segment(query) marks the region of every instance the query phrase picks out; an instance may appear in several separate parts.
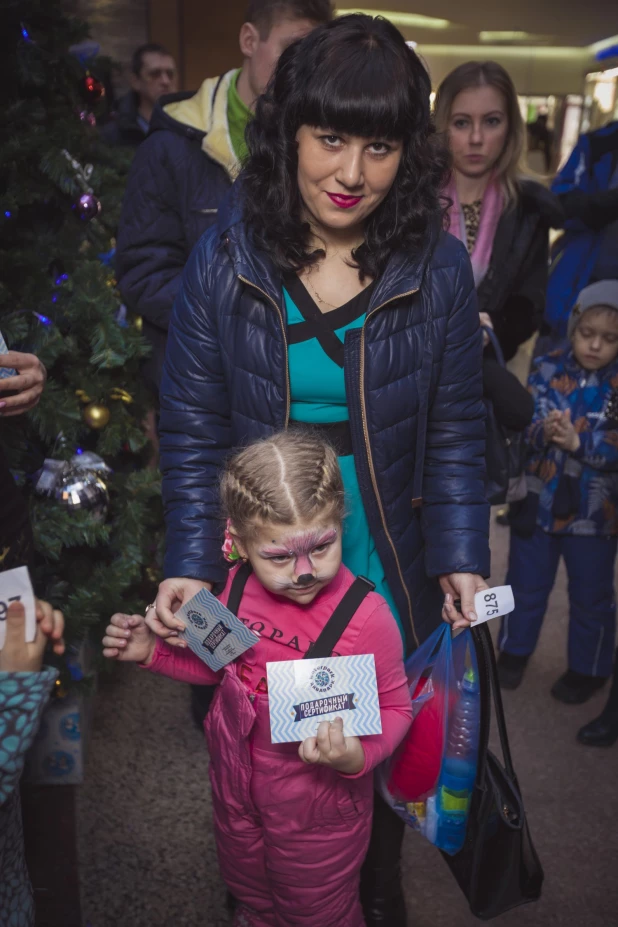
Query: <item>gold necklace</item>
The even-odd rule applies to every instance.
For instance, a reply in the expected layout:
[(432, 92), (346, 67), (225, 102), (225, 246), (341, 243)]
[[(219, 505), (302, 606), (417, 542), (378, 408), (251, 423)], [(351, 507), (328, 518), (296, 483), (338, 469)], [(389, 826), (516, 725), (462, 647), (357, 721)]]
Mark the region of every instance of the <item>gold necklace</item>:
[(332, 310), (339, 308), (321, 297), (311, 282), (310, 281), (308, 273), (305, 277), (306, 282), (313, 294), (317, 299), (321, 303)]

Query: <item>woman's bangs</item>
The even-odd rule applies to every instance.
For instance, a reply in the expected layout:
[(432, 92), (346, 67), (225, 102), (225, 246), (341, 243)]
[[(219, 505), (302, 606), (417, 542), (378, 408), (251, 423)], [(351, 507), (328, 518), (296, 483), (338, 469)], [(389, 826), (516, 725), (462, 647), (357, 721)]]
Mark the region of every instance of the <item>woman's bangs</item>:
[(370, 138), (405, 139), (412, 133), (414, 125), (415, 105), (411, 98), (407, 77), (403, 70), (393, 66), (392, 59), (387, 63), (381, 55), (368, 53), (364, 48), (360, 57), (358, 50), (346, 61), (342, 60), (332, 64), (326, 60), (308, 83), (300, 108), (298, 125), (304, 124), (331, 129), (340, 133)]

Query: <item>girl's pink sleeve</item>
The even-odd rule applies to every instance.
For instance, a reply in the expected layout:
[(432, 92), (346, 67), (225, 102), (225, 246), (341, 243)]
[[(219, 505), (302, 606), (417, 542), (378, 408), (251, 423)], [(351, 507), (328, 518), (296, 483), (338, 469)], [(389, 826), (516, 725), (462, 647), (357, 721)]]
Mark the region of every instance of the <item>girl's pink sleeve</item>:
[(151, 664), (142, 667), (156, 674), (163, 675), (176, 680), (201, 685), (217, 685), (221, 680), (223, 671), (214, 672), (188, 648), (172, 647), (158, 637)]
[(383, 734), (360, 737), (365, 753), (365, 766), (359, 773), (347, 778), (357, 778), (368, 773), (393, 753), (404, 737), (412, 721), (412, 710), (409, 689), (404, 669), (402, 639), (396, 622), (386, 602), (382, 602), (372, 613), (361, 630), (355, 645), (355, 652), (359, 654), (374, 653)]

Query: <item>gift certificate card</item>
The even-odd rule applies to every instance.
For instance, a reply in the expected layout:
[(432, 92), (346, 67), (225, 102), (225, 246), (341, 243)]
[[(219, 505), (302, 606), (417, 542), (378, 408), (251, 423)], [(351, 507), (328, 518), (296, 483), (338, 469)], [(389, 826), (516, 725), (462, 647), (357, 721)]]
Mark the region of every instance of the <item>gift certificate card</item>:
[(203, 588), (176, 612), (175, 616), (184, 622), (186, 626), (184, 637), (190, 649), (214, 671), (220, 670), (258, 642), (260, 638), (257, 634), (250, 630), (207, 589)]
[(345, 736), (378, 734), (382, 732), (374, 658), (373, 654), (317, 659), (304, 659), (267, 663), (271, 739), (272, 743), (298, 742), (315, 735), (320, 721), (332, 721), (338, 716), (342, 718)]
[(3, 647), (6, 635), (6, 619), (9, 606), (14, 602), (21, 602), (25, 610), (25, 642), (33, 642), (36, 634), (36, 618), (34, 594), (29, 574), (27, 567), (23, 566), (0, 573), (0, 651)]

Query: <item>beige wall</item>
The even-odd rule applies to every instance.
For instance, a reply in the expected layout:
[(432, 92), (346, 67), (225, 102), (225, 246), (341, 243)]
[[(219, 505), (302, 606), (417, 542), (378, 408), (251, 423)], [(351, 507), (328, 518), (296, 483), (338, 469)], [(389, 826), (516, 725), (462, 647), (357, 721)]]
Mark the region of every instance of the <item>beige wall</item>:
[(151, 40), (163, 43), (176, 53), (179, 65), (182, 90), (196, 89), (205, 77), (217, 75), (241, 63), (238, 42), (238, 35), (247, 4), (246, 0), (149, 0), (149, 32)]
[[(177, 54), (183, 89), (196, 89), (205, 77), (216, 75), (240, 64), (238, 33), (246, 7), (246, 0), (149, 0), (149, 38), (167, 45)], [(457, 46), (420, 44), (418, 50), (427, 62), (435, 88), (447, 73), (459, 64), (472, 59), (496, 59), (512, 74), (519, 94), (553, 94), (582, 93), (585, 73), (594, 68), (594, 62), (587, 50), (575, 48), (563, 49), (557, 48), (515, 49), (498, 46)]]
[(435, 88), (452, 69), (469, 60), (495, 60), (502, 64), (511, 75), (518, 93), (526, 95), (543, 94), (562, 95), (572, 93), (582, 93), (584, 88), (584, 75), (595, 66), (594, 59), (586, 49), (514, 49), (497, 46), (471, 46), (461, 47), (420, 45), (417, 50), (427, 63)]

